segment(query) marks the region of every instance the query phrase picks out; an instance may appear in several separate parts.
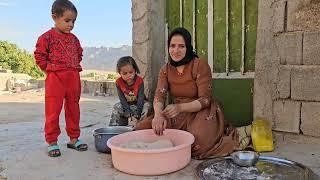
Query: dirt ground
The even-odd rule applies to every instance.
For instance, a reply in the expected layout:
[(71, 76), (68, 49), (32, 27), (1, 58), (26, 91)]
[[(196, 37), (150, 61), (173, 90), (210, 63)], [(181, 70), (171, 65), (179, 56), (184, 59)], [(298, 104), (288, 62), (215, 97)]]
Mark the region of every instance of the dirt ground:
[[(187, 180), (196, 178), (194, 169), (202, 161), (192, 160), (189, 166), (177, 172), (161, 176), (151, 176), (145, 177), (128, 175), (113, 168), (111, 160), (111, 155), (96, 152), (94, 145), (94, 139), (91, 132), (96, 128), (105, 127), (108, 123), (111, 113), (112, 106), (118, 100), (114, 97), (94, 97), (87, 95), (83, 95), (81, 99), (81, 127), (82, 132), (81, 139), (88, 143), (89, 147), (88, 151), (84, 152), (77, 152), (66, 148), (66, 144), (68, 140), (64, 127), (64, 115), (62, 112), (60, 121), (62, 133), (59, 138), (59, 142), (62, 153), (62, 156), (58, 158), (51, 158), (46, 155), (47, 146), (44, 142), (43, 132), (44, 104), (44, 94), (42, 89), (37, 90), (32, 90), (16, 94), (8, 94), (8, 92), (0, 92), (0, 180), (6, 179), (15, 180), (65, 180), (110, 179), (120, 180), (125, 179), (155, 179), (159, 180), (170, 179), (174, 180), (179, 179)], [(309, 167), (318, 174), (320, 174), (320, 145), (307, 143), (288, 143), (284, 144), (278, 144), (276, 150), (268, 155), (272, 155), (285, 158), (299, 162)]]
[(307, 31), (318, 31), (320, 27), (320, 1), (318, 0), (311, 0), (309, 3), (301, 5), (297, 10), (294, 15), (294, 25), (295, 25), (297, 29)]

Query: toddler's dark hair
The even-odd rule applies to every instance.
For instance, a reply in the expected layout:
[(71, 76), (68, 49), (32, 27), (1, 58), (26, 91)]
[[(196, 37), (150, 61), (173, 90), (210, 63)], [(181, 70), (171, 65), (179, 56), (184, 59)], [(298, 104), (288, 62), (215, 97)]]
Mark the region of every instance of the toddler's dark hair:
[(120, 73), (121, 66), (122, 67), (126, 65), (132, 65), (138, 75), (140, 72), (140, 71), (134, 59), (130, 56), (125, 56), (123, 57), (122, 57), (118, 60), (117, 65), (117, 72)]
[(66, 10), (69, 10), (75, 12), (77, 15), (77, 10), (73, 3), (71, 1), (67, 0), (55, 0), (53, 4), (52, 3), (52, 7), (51, 11), (53, 15), (54, 13), (57, 17), (61, 17)]

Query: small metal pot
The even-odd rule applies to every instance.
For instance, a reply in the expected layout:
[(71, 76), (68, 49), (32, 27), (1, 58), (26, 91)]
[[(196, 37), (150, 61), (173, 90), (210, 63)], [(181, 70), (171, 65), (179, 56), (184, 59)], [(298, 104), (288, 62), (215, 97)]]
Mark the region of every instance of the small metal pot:
[(251, 151), (236, 151), (238, 152), (233, 152), (231, 155), (231, 157), (234, 163), (240, 166), (247, 167), (254, 166), (258, 160), (259, 158), (259, 154), (257, 152)]
[(116, 135), (132, 131), (133, 129), (132, 127), (122, 126), (111, 126), (104, 128), (100, 128), (93, 130), (93, 134), (95, 141), (95, 147), (98, 152), (106, 153), (110, 153), (111, 151), (107, 144), (108, 139)]

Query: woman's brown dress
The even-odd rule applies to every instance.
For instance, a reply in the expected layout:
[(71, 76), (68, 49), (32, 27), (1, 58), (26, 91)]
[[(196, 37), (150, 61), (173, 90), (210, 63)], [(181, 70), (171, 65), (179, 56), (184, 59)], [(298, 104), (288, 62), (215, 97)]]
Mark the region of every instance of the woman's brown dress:
[[(198, 112), (183, 112), (177, 115), (175, 118), (167, 119), (167, 128), (178, 129), (187, 131), (191, 133), (195, 136), (195, 141), (192, 147), (192, 156), (195, 158), (200, 159), (208, 157), (224, 156), (229, 154), (235, 150), (238, 146), (238, 136), (235, 129), (226, 125), (222, 111), (212, 97), (212, 79), (211, 70), (207, 62), (197, 59), (196, 59), (185, 65), (183, 73), (179, 73), (176, 68), (168, 63), (163, 66), (160, 71), (154, 101), (165, 103), (168, 90), (174, 98), (174, 104), (185, 103), (197, 100), (201, 103), (202, 109)], [(150, 129), (152, 122), (153, 116), (149, 116), (138, 123), (135, 129)]]

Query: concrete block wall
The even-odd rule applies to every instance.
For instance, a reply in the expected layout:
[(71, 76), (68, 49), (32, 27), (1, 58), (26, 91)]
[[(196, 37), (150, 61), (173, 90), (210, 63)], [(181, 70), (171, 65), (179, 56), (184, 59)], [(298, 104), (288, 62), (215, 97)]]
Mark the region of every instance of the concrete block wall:
[(302, 29), (300, 25), (295, 24), (296, 13), (300, 7), (308, 4), (311, 0), (259, 0), (259, 9), (256, 59), (255, 76), (254, 109), (254, 117), (267, 119), (272, 123), (274, 131), (287, 132), (303, 135), (320, 137), (320, 40), (320, 31), (311, 31), (307, 29)]

